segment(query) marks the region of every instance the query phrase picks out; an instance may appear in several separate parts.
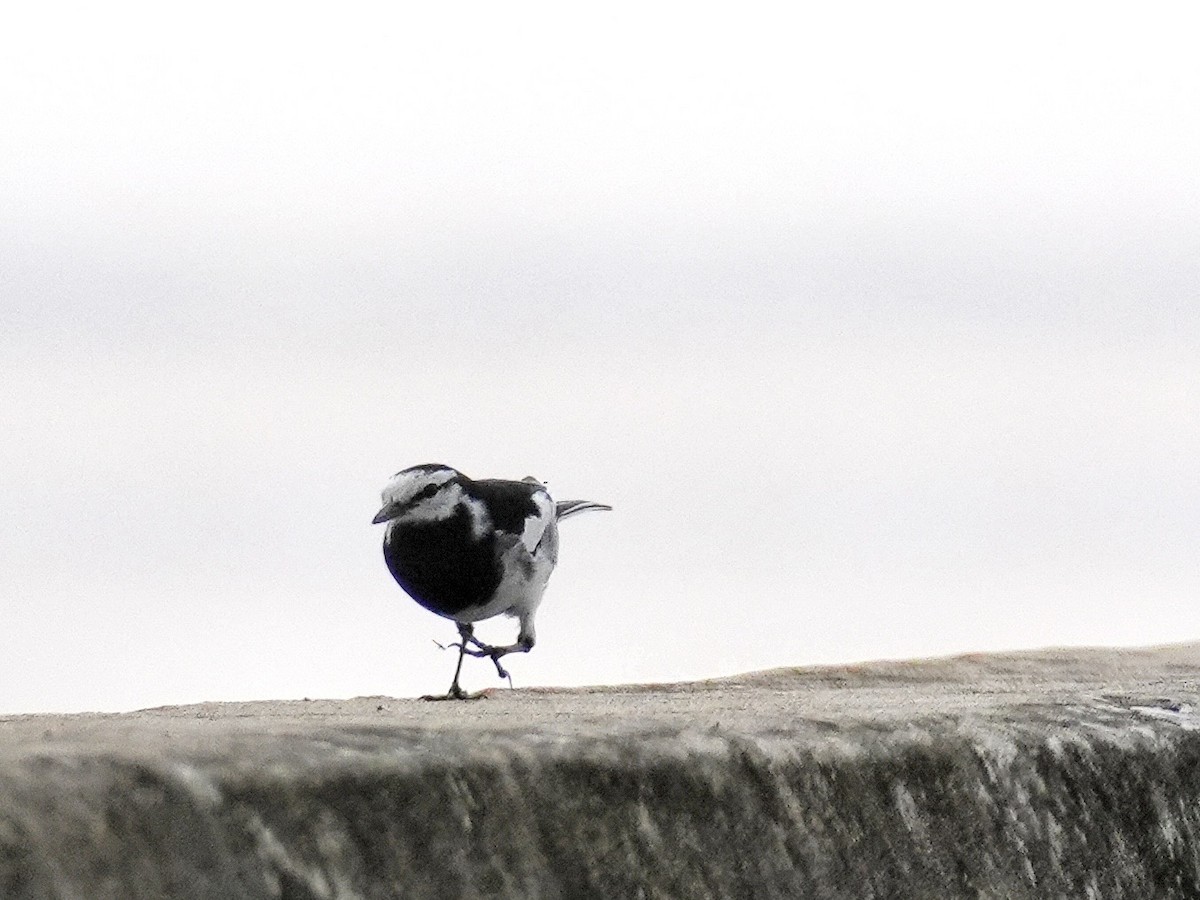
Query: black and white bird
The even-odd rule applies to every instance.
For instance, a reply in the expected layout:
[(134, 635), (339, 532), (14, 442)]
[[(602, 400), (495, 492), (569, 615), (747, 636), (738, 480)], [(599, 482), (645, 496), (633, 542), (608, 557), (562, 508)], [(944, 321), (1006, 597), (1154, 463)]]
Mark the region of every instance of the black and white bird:
[[(508, 653), (528, 652), (535, 644), (534, 617), (558, 557), (558, 521), (582, 511), (611, 509), (609, 505), (581, 500), (554, 502), (544, 485), (531, 477), (523, 480), (472, 480), (452, 467), (428, 463), (397, 472), (382, 490), (382, 507), (372, 523), (387, 523), (383, 543), (384, 560), (396, 581), (420, 606), (457, 623), (459, 658), (447, 697), (426, 699), (468, 699), (458, 683), (464, 655), (492, 659), (501, 678), (509, 677), (499, 660)], [(519, 619), (517, 643), (494, 647), (476, 639), (472, 624), (502, 614)]]

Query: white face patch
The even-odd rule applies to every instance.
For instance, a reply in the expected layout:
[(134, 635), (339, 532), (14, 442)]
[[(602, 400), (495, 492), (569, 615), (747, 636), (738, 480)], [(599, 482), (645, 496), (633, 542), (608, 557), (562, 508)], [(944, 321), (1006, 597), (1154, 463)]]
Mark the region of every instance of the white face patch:
[(457, 477), (458, 473), (454, 469), (446, 468), (431, 471), (418, 469), (401, 471), (392, 477), (381, 493), (382, 506), (386, 507), (394, 505), (406, 505), (420, 492), (430, 485), (439, 486)]
[(385, 508), (392, 505), (406, 507), (402, 513), (389, 521), (389, 529), (413, 523), (442, 521), (452, 518), (465, 509), (471, 524), (472, 535), (478, 541), (492, 528), (492, 521), (483, 502), (466, 495), (460, 484), (452, 482), (457, 473), (439, 470), (432, 473), (422, 472), (403, 472), (395, 476), (384, 491), (382, 497)]
[(466, 495), (459, 484), (455, 483), (441, 488), (430, 498), (420, 501), (401, 517), (398, 521), (409, 523), (427, 521), (440, 521), (454, 517), (463, 507), (467, 510), (471, 523), (473, 536), (477, 540), (482, 538), (492, 526), (490, 517), (483, 503)]

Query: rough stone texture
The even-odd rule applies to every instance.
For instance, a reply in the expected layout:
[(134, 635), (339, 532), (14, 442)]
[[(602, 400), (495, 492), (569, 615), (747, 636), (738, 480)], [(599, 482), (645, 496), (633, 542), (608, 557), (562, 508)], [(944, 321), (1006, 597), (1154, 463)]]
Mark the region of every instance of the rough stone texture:
[(781, 670), (713, 682), (568, 691), (517, 690), (467, 705), (381, 698), (175, 707), (124, 715), (28, 716), (0, 719), (0, 898), (424, 898), (467, 897), (1150, 898), (1200, 896), (1200, 645), (1141, 651), (1053, 651), (834, 668)]

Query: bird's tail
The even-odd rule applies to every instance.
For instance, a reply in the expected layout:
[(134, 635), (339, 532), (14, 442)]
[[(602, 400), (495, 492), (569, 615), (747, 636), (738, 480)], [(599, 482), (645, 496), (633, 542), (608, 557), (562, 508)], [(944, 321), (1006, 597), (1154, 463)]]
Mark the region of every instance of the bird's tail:
[(560, 520), (578, 513), (590, 510), (611, 510), (612, 506), (596, 502), (584, 500), (573, 500), (571, 501), (560, 501), (555, 504), (556, 519)]

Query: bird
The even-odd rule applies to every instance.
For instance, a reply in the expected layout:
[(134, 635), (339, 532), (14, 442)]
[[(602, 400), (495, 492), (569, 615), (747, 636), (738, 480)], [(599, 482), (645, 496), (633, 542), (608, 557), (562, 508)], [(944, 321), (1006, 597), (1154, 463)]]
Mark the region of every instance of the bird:
[[(384, 524), (383, 553), (388, 569), (401, 588), (422, 607), (457, 624), (459, 642), (449, 645), (460, 650), (453, 680), (447, 695), (425, 696), (427, 700), (471, 700), (483, 694), (467, 694), (458, 683), (465, 655), (491, 659), (500, 677), (512, 681), (500, 660), (507, 654), (531, 651), (536, 641), (534, 618), (559, 554), (558, 522), (584, 511), (613, 509), (606, 504), (583, 500), (554, 501), (544, 484), (531, 476), (520, 480), (472, 479), (449, 465), (429, 463), (403, 469), (386, 482), (381, 494), (382, 505), (372, 524)], [(518, 618), (516, 643), (496, 647), (474, 637), (473, 624), (500, 615)]]

